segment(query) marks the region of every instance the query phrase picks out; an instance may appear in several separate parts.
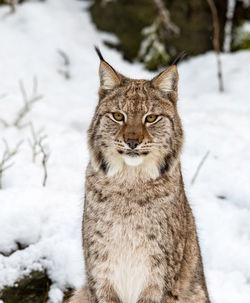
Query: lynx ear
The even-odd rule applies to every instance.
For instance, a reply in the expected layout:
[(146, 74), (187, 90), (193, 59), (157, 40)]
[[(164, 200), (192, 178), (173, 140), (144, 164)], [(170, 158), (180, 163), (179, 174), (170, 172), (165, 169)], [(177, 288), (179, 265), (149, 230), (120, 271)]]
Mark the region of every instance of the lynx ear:
[(99, 70), (100, 84), (100, 88), (104, 90), (107, 90), (112, 89), (119, 85), (120, 85), (120, 79), (116, 71), (105, 61), (101, 61), (100, 64)]
[(171, 66), (154, 78), (152, 81), (153, 86), (164, 92), (169, 93), (173, 92), (177, 92), (178, 86), (178, 73), (177, 68), (174, 64), (174, 66)]
[(95, 46), (95, 50), (100, 60), (99, 72), (100, 82), (100, 89), (107, 90), (112, 89), (117, 86), (120, 85), (121, 80), (118, 74), (105, 60), (100, 50), (97, 46)]

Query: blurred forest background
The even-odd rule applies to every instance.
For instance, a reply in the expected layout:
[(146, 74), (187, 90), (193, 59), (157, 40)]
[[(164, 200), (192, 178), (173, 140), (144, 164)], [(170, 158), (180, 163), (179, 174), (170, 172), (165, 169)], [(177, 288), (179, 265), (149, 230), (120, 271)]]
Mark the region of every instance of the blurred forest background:
[[(114, 48), (122, 52), (124, 59), (131, 61), (138, 60), (142, 61), (149, 70), (155, 70), (161, 65), (165, 65), (171, 62), (181, 51), (186, 51), (187, 57), (201, 54), (213, 49), (213, 18), (209, 4), (209, 2), (214, 2), (218, 18), (220, 50), (231, 51), (250, 48), (250, 14), (250, 1), (222, 0), (215, 0), (211, 1), (203, 0), (142, 0), (138, 1), (128, 0), (90, 0), (90, 13), (93, 21), (99, 30), (110, 32), (114, 34), (118, 38), (117, 42), (104, 42), (109, 46)], [(229, 48), (225, 49), (226, 29), (226, 23), (232, 40)]]
[[(170, 63), (175, 59), (177, 55), (184, 51), (186, 52), (186, 58), (207, 52), (214, 49), (213, 42), (215, 26), (218, 33), (218, 40), (219, 50), (226, 52), (231, 52), (244, 49), (250, 49), (250, 0), (141, 0), (137, 1), (133, 0), (77, 0), (89, 3), (89, 13), (93, 22), (96, 26), (98, 30), (114, 34), (117, 39), (103, 41), (108, 47), (116, 49), (122, 53), (124, 59), (131, 62), (138, 61), (143, 62), (145, 66), (148, 70), (155, 70)], [(33, 0), (0, 0), (0, 5), (9, 5), (13, 13), (18, 5)], [(39, 0), (43, 2), (47, 0)]]

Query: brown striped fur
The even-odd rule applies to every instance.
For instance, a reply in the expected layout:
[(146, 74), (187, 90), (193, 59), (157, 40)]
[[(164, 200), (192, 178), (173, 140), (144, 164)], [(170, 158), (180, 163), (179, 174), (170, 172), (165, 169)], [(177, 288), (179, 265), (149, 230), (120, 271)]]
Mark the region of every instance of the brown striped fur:
[[(69, 303), (209, 303), (203, 268), (193, 215), (185, 194), (181, 171), (180, 156), (183, 143), (183, 130), (177, 110), (177, 91), (178, 75), (176, 66), (172, 66), (152, 80), (133, 80), (120, 75), (102, 58), (100, 65), (100, 78), (99, 103), (88, 131), (90, 159), (86, 174), (86, 193), (83, 220), (83, 246), (87, 280), (85, 287), (74, 295)], [(145, 115), (154, 114), (158, 116), (156, 122), (150, 124), (145, 122)], [(132, 151), (126, 143), (128, 139), (138, 140), (139, 145)], [(121, 122), (116, 121), (111, 114), (115, 112), (124, 113), (125, 120)]]

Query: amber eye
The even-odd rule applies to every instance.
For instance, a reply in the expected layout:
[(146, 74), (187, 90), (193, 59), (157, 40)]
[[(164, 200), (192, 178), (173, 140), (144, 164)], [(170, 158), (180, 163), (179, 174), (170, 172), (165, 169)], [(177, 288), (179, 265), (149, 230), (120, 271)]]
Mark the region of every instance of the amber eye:
[(113, 116), (115, 120), (119, 121), (123, 121), (124, 119), (124, 115), (123, 114), (119, 112), (115, 112), (114, 114), (113, 112)]
[(146, 122), (151, 123), (155, 121), (157, 117), (157, 115), (150, 114), (152, 115), (148, 115), (145, 120)]

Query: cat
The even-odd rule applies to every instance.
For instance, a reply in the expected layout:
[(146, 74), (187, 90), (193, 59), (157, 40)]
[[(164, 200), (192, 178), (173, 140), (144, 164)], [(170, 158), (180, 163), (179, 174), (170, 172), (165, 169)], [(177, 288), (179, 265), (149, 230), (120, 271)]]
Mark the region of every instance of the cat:
[(86, 187), (82, 230), (84, 255), (86, 274), (86, 285), (73, 296), (69, 303), (210, 303), (205, 280), (194, 218), (185, 194), (181, 170), (180, 157), (184, 138), (182, 125), (177, 110), (178, 71), (176, 65), (172, 65), (151, 80), (138, 80), (130, 79), (117, 72), (103, 57), (98, 48), (97, 50), (100, 60), (99, 74), (100, 78), (99, 99), (88, 133), (88, 142), (90, 158), (86, 174)]

